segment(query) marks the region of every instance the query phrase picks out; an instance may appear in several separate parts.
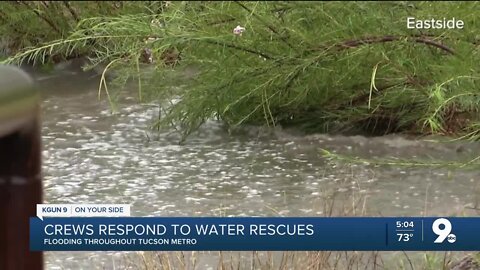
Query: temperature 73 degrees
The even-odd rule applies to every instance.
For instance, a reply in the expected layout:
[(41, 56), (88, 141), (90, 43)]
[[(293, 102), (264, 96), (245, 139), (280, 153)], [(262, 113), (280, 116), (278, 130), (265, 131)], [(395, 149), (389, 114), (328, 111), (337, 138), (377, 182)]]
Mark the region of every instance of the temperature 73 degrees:
[(401, 241), (406, 242), (411, 241), (409, 240), (413, 237), (413, 233), (397, 233), (399, 243)]

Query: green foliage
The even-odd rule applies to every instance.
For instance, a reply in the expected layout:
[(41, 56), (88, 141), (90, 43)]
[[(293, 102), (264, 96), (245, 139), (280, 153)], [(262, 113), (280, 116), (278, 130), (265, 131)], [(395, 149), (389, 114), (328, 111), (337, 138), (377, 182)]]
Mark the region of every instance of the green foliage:
[[(136, 3), (128, 2), (113, 2), (73, 1), (6, 1), (0, 3), (0, 32), (4, 38), (4, 44), (1, 45), (2, 50), (12, 53), (31, 47), (36, 47), (54, 40), (66, 38), (82, 19), (93, 17), (118, 16), (129, 14), (136, 14), (144, 12), (154, 12), (156, 6), (160, 6), (160, 4), (140, 2)], [(91, 50), (92, 48), (88, 46), (76, 46), (82, 47), (85, 51), (74, 51), (76, 50), (62, 52), (70, 57), (74, 57)], [(49, 58), (56, 55), (48, 54)], [(42, 60), (52, 60), (43, 58)], [(80, 45), (86, 45), (82, 43)]]
[[(139, 2), (128, 2), (130, 11), (125, 13), (93, 14), (87, 12), (68, 35), (44, 38), (47, 42), (23, 49), (6, 62), (44, 61), (54, 53), (67, 57), (75, 52), (88, 55), (91, 60), (90, 68), (100, 64), (118, 72), (117, 82), (125, 82), (132, 78), (138, 81), (140, 101), (157, 100), (162, 103), (180, 97), (179, 102), (165, 107), (159, 126), (167, 124), (180, 128), (186, 137), (208, 119), (214, 117), (222, 119), (231, 129), (243, 124), (292, 125), (309, 131), (336, 132), (367, 132), (371, 134), (383, 134), (392, 132), (455, 133), (474, 139), (479, 137), (479, 68), (480, 11), (478, 2), (288, 2), (178, 2), (150, 4)], [(409, 15), (420, 19), (439, 18), (455, 18), (464, 20), (465, 28), (461, 30), (407, 30), (406, 19)], [(187, 80), (178, 75), (190, 67), (198, 67), (199, 73), (195, 78)], [(149, 64), (142, 63), (145, 51), (150, 51), (155, 62)], [(242, 35), (235, 35), (231, 32), (238, 25), (247, 28)], [(102, 82), (102, 90), (113, 89)], [(68, 29), (58, 21), (59, 28)], [(145, 66), (150, 66), (148, 72), (143, 72)]]

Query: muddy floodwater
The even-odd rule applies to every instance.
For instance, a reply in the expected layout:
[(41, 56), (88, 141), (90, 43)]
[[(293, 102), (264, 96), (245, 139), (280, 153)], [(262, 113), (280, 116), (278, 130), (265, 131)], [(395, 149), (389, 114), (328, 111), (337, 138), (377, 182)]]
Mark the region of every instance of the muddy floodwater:
[[(230, 136), (217, 121), (208, 122), (182, 145), (178, 145), (179, 137), (169, 131), (150, 133), (147, 126), (159, 115), (156, 105), (140, 105), (132, 98), (122, 99), (117, 114), (112, 114), (108, 102), (97, 98), (99, 77), (91, 73), (59, 71), (52, 74), (32, 73), (42, 93), (44, 195), (46, 203), (114, 203), (131, 204), (133, 216), (310, 216), (343, 215), (405, 216), (478, 214), (475, 210), (480, 192), (479, 172), (475, 170), (452, 170), (424, 167), (374, 166), (367, 164), (348, 164), (326, 160), (320, 149), (327, 149), (336, 153), (364, 157), (390, 157), (456, 160), (469, 160), (480, 153), (480, 145), (476, 143), (441, 143), (422, 140), (413, 140), (400, 136), (389, 136), (369, 138), (361, 136), (296, 135), (279, 129), (272, 135), (266, 135), (257, 129)], [(101, 252), (46, 252), (46, 269), (119, 269), (118, 264), (124, 253)], [(217, 268), (207, 256), (198, 269)]]

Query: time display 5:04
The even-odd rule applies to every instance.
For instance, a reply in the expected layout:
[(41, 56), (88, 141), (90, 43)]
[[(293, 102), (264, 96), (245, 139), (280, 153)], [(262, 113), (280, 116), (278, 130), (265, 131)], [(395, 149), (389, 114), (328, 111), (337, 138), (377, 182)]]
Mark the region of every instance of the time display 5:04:
[(396, 228), (400, 229), (401, 228), (414, 228), (414, 222), (412, 221), (396, 221)]

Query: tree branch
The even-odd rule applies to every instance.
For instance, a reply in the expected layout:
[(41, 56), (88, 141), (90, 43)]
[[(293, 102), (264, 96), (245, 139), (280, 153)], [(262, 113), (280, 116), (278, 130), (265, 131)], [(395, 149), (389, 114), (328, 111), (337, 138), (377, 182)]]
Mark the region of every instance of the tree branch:
[(385, 36), (381, 37), (368, 37), (360, 39), (347, 41), (337, 45), (342, 48), (348, 48), (357, 47), (361, 45), (368, 44), (382, 43), (396, 41), (404, 39), (411, 41), (428, 45), (441, 49), (451, 54), (454, 54), (454, 51), (448, 47), (440, 43), (438, 43), (431, 39), (423, 37), (389, 36)]
[(420, 43), (438, 48), (450, 54), (454, 55), (455, 53), (452, 49), (427, 37), (423, 36), (397, 36), (387, 35), (384, 36), (365, 37), (353, 40), (349, 40), (338, 43), (331, 46), (327, 46), (323, 45), (318, 48), (314, 48), (313, 51), (322, 50), (328, 50), (332, 48), (337, 48), (335, 49), (341, 50), (358, 47), (367, 44), (373, 44), (390, 42), (402, 40), (405, 40), (413, 42)]

